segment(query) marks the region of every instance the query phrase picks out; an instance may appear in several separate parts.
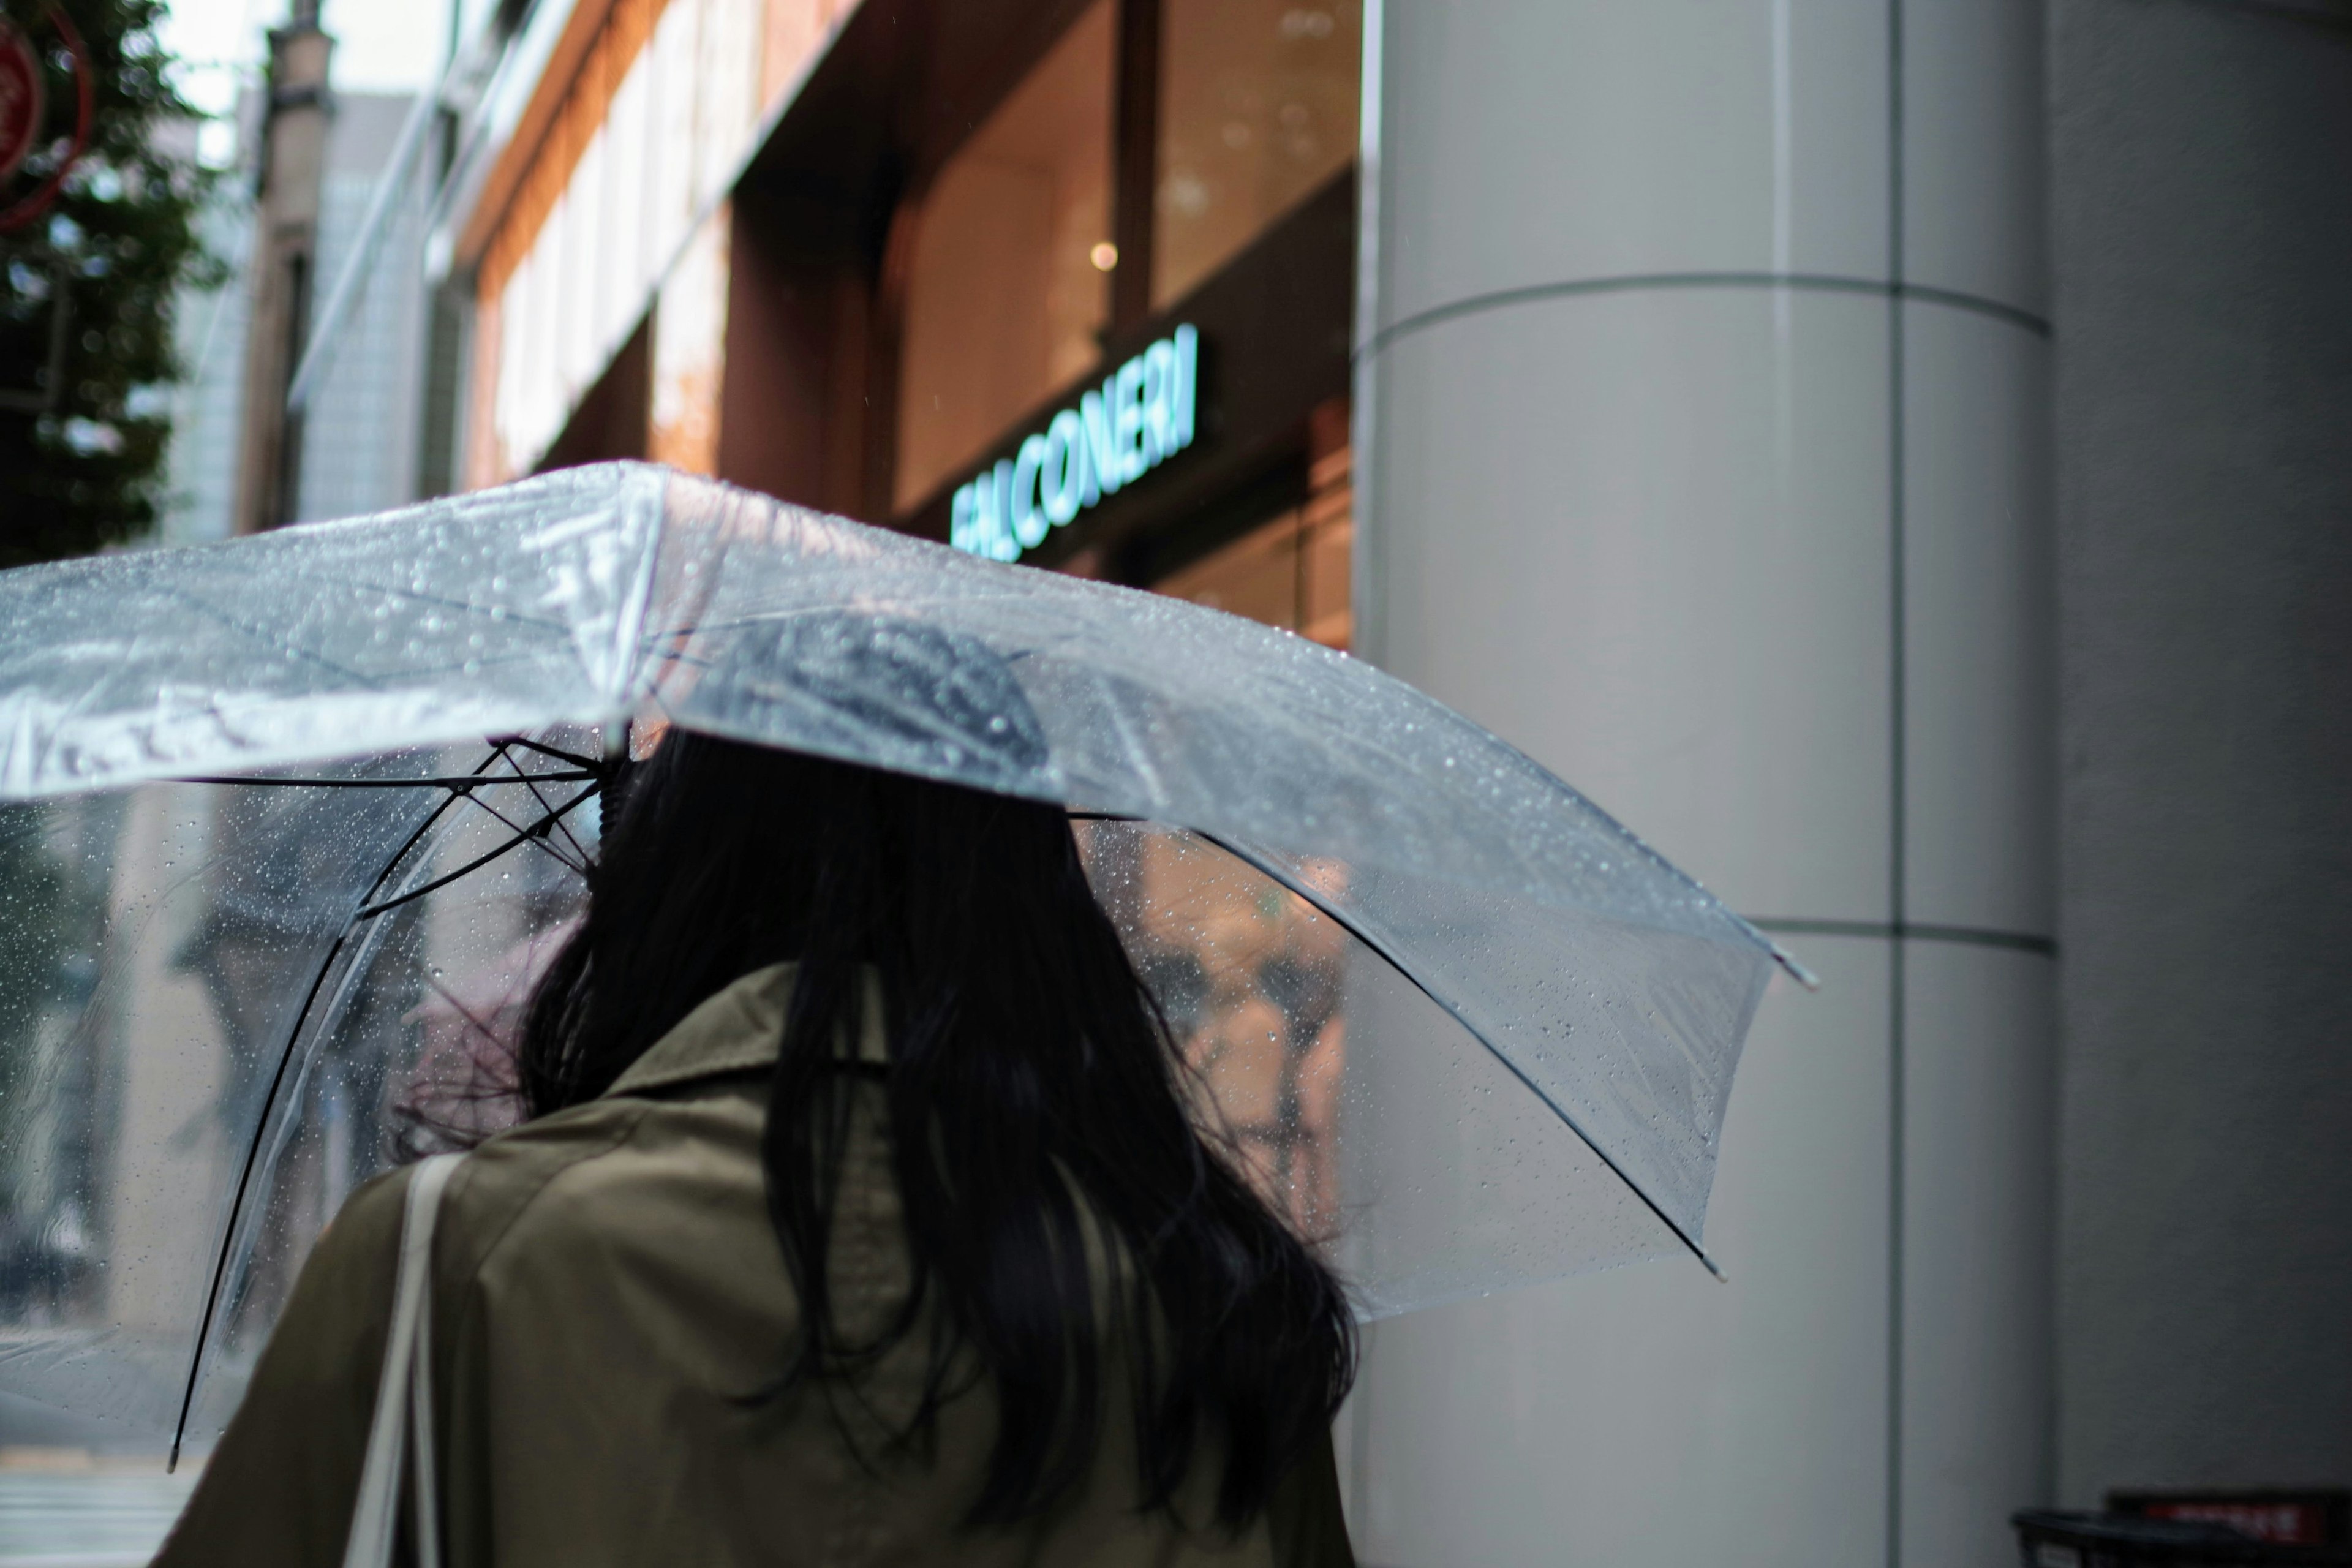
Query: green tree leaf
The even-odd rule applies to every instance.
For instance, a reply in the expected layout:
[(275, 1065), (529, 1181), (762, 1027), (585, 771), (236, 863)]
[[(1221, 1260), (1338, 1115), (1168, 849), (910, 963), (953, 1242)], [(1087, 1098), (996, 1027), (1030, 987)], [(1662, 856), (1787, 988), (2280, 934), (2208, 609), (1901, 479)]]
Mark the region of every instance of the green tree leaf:
[[(47, 392), (55, 289), (65, 289), (70, 328), (58, 405), (47, 415), (0, 407), (0, 568), (88, 552), (151, 530), (159, 511), (170, 424), (149, 390), (179, 379), (173, 333), (173, 309), (182, 284), (217, 285), (225, 272), (202, 246), (197, 219), (219, 176), (195, 161), (190, 128), (199, 117), (172, 85), (172, 58), (156, 39), (162, 0), (59, 0), (88, 50), (96, 101), (89, 142), (50, 208), (28, 225), (0, 237), (0, 393)], [(55, 173), (75, 126), (77, 99), (54, 25), (36, 0), (0, 0), (0, 11), (49, 53), (48, 140), (0, 190), (0, 206), (16, 201)]]

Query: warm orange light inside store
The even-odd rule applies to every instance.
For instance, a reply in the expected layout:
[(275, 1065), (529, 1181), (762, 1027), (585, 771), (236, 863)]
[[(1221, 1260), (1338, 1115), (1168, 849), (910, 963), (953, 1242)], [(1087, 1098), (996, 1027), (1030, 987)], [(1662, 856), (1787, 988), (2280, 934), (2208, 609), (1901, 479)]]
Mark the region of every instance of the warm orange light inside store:
[(1353, 160), (1358, 145), (1362, 6), (1354, 0), (1168, 0), (1162, 31), (1159, 166), (1151, 296), (1155, 308), (1181, 297)]
[(910, 507), (982, 453), (1012, 420), (1097, 363), (1109, 289), (1095, 250), (1108, 243), (1115, 20), (1112, 0), (1097, 0), (1006, 100), (945, 163), (921, 202), (905, 289), (894, 505)]
[(1347, 406), (1344, 400), (1318, 410), (1310, 425), (1317, 449), (1309, 468), (1308, 499), (1152, 584), (1156, 591), (1290, 630), (1333, 647), (1347, 649), (1351, 640), (1350, 586), (1352, 538), (1351, 454), (1347, 442)]

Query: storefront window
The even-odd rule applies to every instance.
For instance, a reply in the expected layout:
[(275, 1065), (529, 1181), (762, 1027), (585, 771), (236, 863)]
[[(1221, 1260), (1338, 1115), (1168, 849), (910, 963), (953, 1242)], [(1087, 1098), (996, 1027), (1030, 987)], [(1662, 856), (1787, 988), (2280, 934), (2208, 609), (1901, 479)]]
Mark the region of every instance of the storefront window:
[(1159, 177), (1151, 294), (1155, 308), (1181, 297), (1353, 160), (1357, 147), (1361, 37), (1361, 0), (1166, 0), (1160, 68)]
[(1112, 0), (1097, 0), (1013, 92), (948, 160), (922, 200), (904, 299), (895, 504), (910, 507), (982, 454), (1013, 419), (1096, 363), (1108, 305), (1109, 228), (1114, 22)]
[(1307, 500), (1153, 584), (1156, 591), (1297, 632), (1331, 647), (1347, 649), (1352, 630), (1349, 596), (1352, 535), (1349, 448), (1343, 445), (1313, 460)]

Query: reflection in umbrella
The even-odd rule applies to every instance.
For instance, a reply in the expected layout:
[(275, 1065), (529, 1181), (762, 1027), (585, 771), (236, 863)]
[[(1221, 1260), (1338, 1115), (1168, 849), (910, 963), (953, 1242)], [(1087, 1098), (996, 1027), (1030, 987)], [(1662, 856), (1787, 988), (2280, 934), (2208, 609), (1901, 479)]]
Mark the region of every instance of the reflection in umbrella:
[(392, 1115), (410, 1134), (402, 1140), (403, 1152), (418, 1157), (446, 1148), (466, 1147), (520, 1121), (524, 1109), (514, 1054), (530, 994), (548, 962), (561, 950), (578, 922), (566, 900), (566, 915), (551, 926), (535, 926), (515, 944), (464, 975), (428, 974), (424, 982), (430, 995), (404, 1017), (421, 1028), (415, 1068), (391, 1103)]

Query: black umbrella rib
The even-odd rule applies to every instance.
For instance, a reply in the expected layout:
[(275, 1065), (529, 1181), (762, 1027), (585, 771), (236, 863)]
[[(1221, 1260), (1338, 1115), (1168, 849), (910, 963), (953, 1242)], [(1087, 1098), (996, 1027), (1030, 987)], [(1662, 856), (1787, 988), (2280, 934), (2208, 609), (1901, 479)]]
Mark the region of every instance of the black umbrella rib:
[(1724, 1271), (1697, 1241), (1655, 1201), (1580, 1124), (1578, 1120), (1499, 1049), (1453, 1004), (1414, 973), (1390, 947), (1283, 868), (1219, 837), (1198, 829), (1188, 830), (1264, 873), (1323, 912), (1376, 954), (1484, 1046), (1495, 1058), (1569, 1127), (1719, 1281), (1727, 1279)]
[[(607, 783), (613, 776), (616, 759), (609, 755), (602, 762), (564, 751), (519, 735), (505, 741), (495, 741), (504, 756), (507, 745), (516, 745), (551, 758), (569, 763), (595, 780)], [(571, 774), (530, 774), (509, 756), (505, 759), (524, 783), (544, 811), (548, 804), (532, 781), (551, 781), (574, 776)], [(553, 821), (582, 859), (581, 874), (585, 876), (593, 857), (559, 816)]]
[[(555, 826), (578, 857), (578, 863), (574, 864), (560, 856), (555, 857), (584, 879), (589, 874), (592, 858), (590, 853), (566, 825), (556, 819)], [(501, 747), (500, 753), (543, 813), (551, 809), (549, 802), (539, 787), (537, 778), (526, 771)], [(542, 847), (554, 854), (552, 844), (542, 838)]]
[(425, 896), (475, 871), (544, 834), (560, 823), (562, 817), (601, 792), (592, 786), (503, 843), (456, 870), (394, 898), (363, 907), (353, 916), (353, 923), (375, 917)]
[(507, 747), (517, 746), (585, 771), (591, 777), (603, 778), (609, 770), (594, 759), (551, 746), (520, 735), (492, 737), (489, 743), (502, 750)]
[(586, 853), (566, 827), (562, 829), (566, 838), (583, 858), (578, 864), (546, 843), (544, 832), (520, 828), (516, 823), (478, 797), (478, 792), (490, 786), (523, 784), (544, 812), (550, 809), (546, 799), (536, 787), (537, 784), (594, 781), (603, 775), (585, 769), (531, 774), (514, 763), (501, 745), (498, 756), (515, 766), (515, 778), (493, 778), (478, 775), (436, 778), (347, 779), (216, 776), (187, 777), (172, 782), (210, 784), (254, 784), (286, 787), (410, 788), (436, 787), (446, 790), (455, 797), (468, 799), (511, 830), (540, 839), (541, 848), (569, 870), (584, 877)]
[[(527, 827), (486, 801), (475, 791), (465, 791), (463, 796), (521, 839), (530, 841), (545, 854), (570, 871), (583, 877), (588, 873), (584, 861), (575, 862), (557, 849), (549, 840), (549, 827), (563, 832), (567, 841), (578, 845), (552, 813), (547, 800), (533, 788), (530, 793), (543, 815), (538, 822)], [(528, 774), (521, 781), (500, 778), (499, 784), (528, 783)]]
[(243, 1207), (268, 1123), (269, 1109), (275, 1102), (308, 1013), (350, 936), (349, 925), (333, 941), (310, 987), (262, 1102), (260, 1116), (234, 1194), (212, 1280), (191, 1356), (191, 1365), (167, 1462), (166, 1474), (175, 1472), (198, 1379), (204, 1350), (215, 1320)]
[[(274, 1104), (312, 1005), (361, 916), (354, 912), (331, 945), (319, 968), (292, 1024), (260, 1109), (260, 1115), (233, 1197), (224, 1231), (221, 1248), (191, 1354), (191, 1364), (167, 1464), (167, 1473), (174, 1471), (184, 1441), (205, 1346), (215, 1319), (243, 1210), (268, 1125), (269, 1108)], [(386, 863), (370, 886), (370, 895), (380, 889), (445, 812), (456, 804), (458, 796), (453, 792), (433, 808)], [(484, 759), (476, 773), (486, 771), (497, 758), (495, 753)]]
[(582, 768), (540, 774), (524, 774), (519, 779), (478, 775), (373, 779), (295, 778), (256, 776), (194, 776), (170, 781), (187, 784), (338, 788), (440, 788), (463, 796), (481, 788), (520, 782), (541, 783), (587, 782), (600, 778), (600, 773)]
[[(551, 825), (560, 831), (562, 826), (549, 815), (542, 815), (540, 820), (527, 826), (470, 795), (467, 797), (515, 836), (501, 850), (530, 843), (566, 869), (577, 875), (586, 876), (586, 868), (557, 849), (551, 841), (547, 829)], [(541, 805), (543, 814), (549, 810), (542, 800)]]

